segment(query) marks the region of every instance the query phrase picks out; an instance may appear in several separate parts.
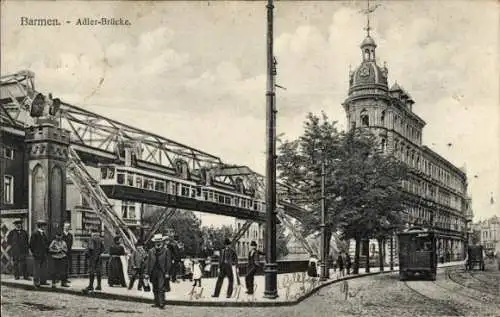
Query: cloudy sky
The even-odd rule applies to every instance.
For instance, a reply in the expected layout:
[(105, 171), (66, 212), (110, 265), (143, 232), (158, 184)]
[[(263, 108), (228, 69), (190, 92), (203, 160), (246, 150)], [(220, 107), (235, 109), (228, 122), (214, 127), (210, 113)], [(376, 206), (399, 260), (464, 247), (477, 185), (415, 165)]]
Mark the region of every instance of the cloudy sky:
[[(2, 6), (1, 74), (28, 68), (36, 73), (37, 88), (44, 92), (51, 92), (68, 102), (219, 156), (226, 162), (246, 165), (264, 174), (265, 162), (265, 121), (266, 19), (265, 2), (172, 1), (156, 2), (43, 2), (3, 1)], [(499, 9), (496, 1), (451, 1), (377, 1), (381, 4), (372, 20), (373, 36), (378, 45), (377, 54), (380, 63), (388, 62), (390, 84), (396, 81), (409, 92), (416, 102), (413, 110), (427, 122), (423, 135), (423, 142), (458, 166), (466, 165), (476, 220), (499, 214), (500, 195), (499, 66)], [(348, 2), (278, 1), (275, 10), (275, 54), (278, 60), (278, 83), (288, 89), (278, 93), (278, 132), (294, 137), (300, 134), (306, 113), (324, 111), (341, 126), (345, 126), (345, 115), (341, 105), (347, 94), (349, 65), (358, 66), (361, 58), (359, 46), (364, 37), (365, 17), (358, 12), (367, 5), (362, 1)], [(112, 17), (129, 19), (132, 26), (74, 26), (76, 18)], [(20, 27), (21, 16), (36, 18), (51, 17), (74, 22), (58, 27)], [(219, 223), (221, 219), (203, 217), (209, 223)]]

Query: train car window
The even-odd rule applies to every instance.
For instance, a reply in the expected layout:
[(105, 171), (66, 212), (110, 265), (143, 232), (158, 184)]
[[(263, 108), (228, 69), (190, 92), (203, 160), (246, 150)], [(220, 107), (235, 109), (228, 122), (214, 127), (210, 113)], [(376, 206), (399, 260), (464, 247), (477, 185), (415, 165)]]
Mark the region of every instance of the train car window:
[(125, 184), (125, 174), (121, 172), (118, 172), (117, 175), (117, 183), (121, 185)]
[(133, 186), (133, 181), (134, 179), (133, 174), (127, 174), (127, 185), (129, 186)]
[(181, 187), (181, 195), (184, 196), (189, 197), (189, 187), (186, 187), (188, 186), (182, 184)]
[(147, 189), (152, 190), (154, 190), (154, 181), (151, 179), (147, 179), (146, 186), (147, 184)]
[(224, 202), (225, 204), (230, 205), (231, 205), (231, 198), (227, 196), (226, 195)]
[(101, 167), (101, 179), (107, 179), (107, 168), (103, 167), (102, 169)]
[(200, 187), (197, 187), (196, 190), (196, 196), (201, 196), (202, 194), (201, 193), (202, 191)]
[(203, 193), (203, 196), (204, 200), (208, 200), (208, 194), (205, 190)]
[(223, 195), (219, 195), (219, 197), (218, 202), (222, 204), (224, 204), (224, 196)]
[(155, 190), (161, 192), (165, 192), (165, 187), (166, 189), (165, 182), (166, 181), (157, 180), (155, 182)]
[(115, 174), (114, 168), (109, 168), (108, 171), (108, 179), (112, 179), (114, 178), (114, 174)]
[(242, 199), (241, 203), (241, 207), (244, 208), (246, 208), (246, 199)]
[(141, 188), (142, 188), (142, 177), (140, 176), (136, 176), (136, 187)]
[(196, 189), (195, 188), (191, 188), (191, 198), (195, 198), (196, 196)]
[(240, 203), (240, 198), (239, 197), (235, 197), (234, 200), (234, 205), (237, 207), (239, 207)]

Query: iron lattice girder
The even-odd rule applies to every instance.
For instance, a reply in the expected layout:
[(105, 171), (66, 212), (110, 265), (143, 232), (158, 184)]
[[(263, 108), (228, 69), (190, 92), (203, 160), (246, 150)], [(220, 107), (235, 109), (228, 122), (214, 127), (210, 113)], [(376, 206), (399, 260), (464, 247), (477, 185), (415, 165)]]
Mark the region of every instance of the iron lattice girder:
[(153, 226), (150, 230), (144, 241), (144, 243), (146, 243), (153, 237), (156, 232), (166, 221), (172, 217), (177, 210), (176, 208), (170, 208), (166, 207), (162, 212), (159, 219)]
[[(141, 130), (69, 104), (62, 102), (58, 114), (61, 127), (72, 132), (70, 136), (70, 145), (80, 152), (87, 152), (100, 160), (109, 161), (110, 157), (117, 162), (120, 158), (116, 149), (124, 143), (136, 144), (140, 149), (137, 158), (138, 166), (164, 171), (175, 170), (175, 161), (180, 158), (187, 163), (192, 174), (204, 168), (215, 172), (215, 180), (224, 183), (234, 185), (237, 177), (241, 177), (245, 186), (254, 188), (257, 198), (264, 199), (265, 187), (264, 177), (245, 166), (233, 166), (225, 164), (217, 157), (204, 152), (154, 134)], [(28, 71), (24, 71), (11, 75), (0, 77), (0, 86), (2, 94), (2, 112), (7, 114), (22, 127), (32, 125), (34, 121), (29, 114), (29, 109), (21, 105), (19, 101), (36, 92), (34, 88), (34, 74)], [(295, 205), (289, 200), (290, 195), (297, 196), (297, 191), (290, 187), (283, 184), (277, 184), (277, 204), (284, 203)], [(299, 210), (306, 211), (294, 205), (293, 210)], [(6, 105), (4, 98), (11, 100)]]
[(71, 148), (69, 148), (68, 155), (68, 163), (67, 170), (68, 174), (80, 191), (85, 197), (92, 208), (104, 223), (109, 232), (113, 235), (118, 232), (122, 238), (126, 249), (130, 252), (135, 251), (135, 244), (137, 241), (135, 234), (131, 231), (121, 218), (116, 215), (107, 197), (102, 190), (99, 185), (86, 170), (85, 166), (78, 156), (78, 154)]
[(290, 230), (292, 234), (303, 246), (306, 250), (308, 252), (311, 254), (318, 254), (319, 250), (317, 250), (311, 246), (299, 231), (292, 223), (288, 218), (288, 216), (285, 212), (284, 210), (279, 210), (277, 214), (276, 213), (277, 217), (286, 228)]
[(251, 226), (254, 221), (252, 220), (247, 220), (239, 230), (233, 235), (232, 240), (232, 245), (234, 246), (239, 240), (248, 230)]

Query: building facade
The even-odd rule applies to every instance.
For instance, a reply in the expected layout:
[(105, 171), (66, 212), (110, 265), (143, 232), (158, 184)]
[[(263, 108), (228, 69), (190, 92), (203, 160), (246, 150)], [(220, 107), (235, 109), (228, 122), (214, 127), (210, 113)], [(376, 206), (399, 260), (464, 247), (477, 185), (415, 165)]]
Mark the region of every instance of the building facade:
[(500, 241), (500, 217), (494, 216), (490, 218), (473, 224), (472, 229), (479, 232), (479, 244), (483, 246), (487, 251), (494, 251), (497, 247), (497, 246)]
[[(236, 251), (239, 258), (246, 258), (251, 247), (250, 246), (251, 241), (256, 241), (258, 250), (263, 250), (264, 244), (264, 229), (265, 225), (260, 223), (256, 223), (254, 222), (241, 238), (240, 238), (236, 244)], [(246, 220), (236, 219), (235, 218), (234, 231), (238, 232), (243, 225), (245, 224)]]
[[(438, 250), (443, 257), (450, 260), (462, 258), (464, 253), (464, 243), (466, 239), (466, 231), (468, 203), (467, 190), (467, 178), (465, 172), (460, 169), (422, 143), (422, 133), (426, 122), (413, 111), (415, 102), (409, 94), (396, 82), (389, 89), (388, 80), (388, 70), (386, 66), (379, 66), (376, 59), (376, 44), (369, 33), (361, 44), (362, 61), (358, 68), (349, 74), (349, 89), (347, 98), (343, 104), (347, 117), (348, 129), (368, 129), (377, 137), (382, 151), (397, 158), (408, 165), (411, 171), (409, 177), (402, 185), (410, 206), (406, 212), (407, 226), (415, 225), (431, 227), (437, 231), (440, 237)], [(378, 250), (370, 245), (369, 250)]]

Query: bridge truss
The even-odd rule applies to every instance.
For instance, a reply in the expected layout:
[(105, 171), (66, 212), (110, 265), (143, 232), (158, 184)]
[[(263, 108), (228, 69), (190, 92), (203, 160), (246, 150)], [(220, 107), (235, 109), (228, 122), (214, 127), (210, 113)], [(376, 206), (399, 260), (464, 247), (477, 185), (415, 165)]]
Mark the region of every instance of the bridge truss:
[[(159, 172), (171, 174), (179, 170), (180, 166), (186, 166), (188, 174), (219, 183), (237, 187), (243, 185), (244, 191), (259, 199), (264, 200), (265, 186), (264, 177), (245, 166), (232, 165), (226, 164), (218, 157), (163, 137), (119, 122), (65, 102), (55, 103), (50, 94), (45, 99), (50, 106), (43, 115), (51, 116), (59, 121), (59, 126), (70, 131), (70, 146), (72, 150), (69, 164), (79, 168), (70, 168), (68, 172), (77, 177), (80, 190), (95, 202), (94, 206), (105, 222), (123, 235), (128, 249), (134, 249), (133, 245), (136, 240), (133, 234), (118, 217), (100, 211), (108, 210), (109, 202), (103, 197), (98, 185), (94, 184), (95, 180), (89, 178), (89, 174), (81, 170), (80, 160), (87, 165), (97, 165), (101, 163), (112, 163), (125, 164), (127, 160), (127, 153), (132, 153), (138, 167)], [(30, 71), (22, 71), (17, 73), (0, 77), (0, 124), (5, 130), (14, 129), (18, 130), (35, 124), (35, 119), (30, 114), (32, 104), (39, 94), (35, 87), (35, 74)], [(293, 204), (290, 198), (300, 194), (294, 188), (279, 183), (277, 187), (278, 195), (277, 203), (287, 214), (279, 213), (280, 221), (289, 227), (288, 220), (282, 221), (285, 216), (291, 216), (300, 221), (300, 215), (307, 211)], [(248, 225), (242, 226), (247, 229), (235, 235), (237, 241), (251, 225), (250, 221)], [(297, 237), (300, 235), (294, 227), (290, 227), (293, 234), (301, 241), (306, 241)], [(303, 242), (306, 249), (312, 253), (311, 247)], [(171, 211), (161, 217), (168, 218)]]

